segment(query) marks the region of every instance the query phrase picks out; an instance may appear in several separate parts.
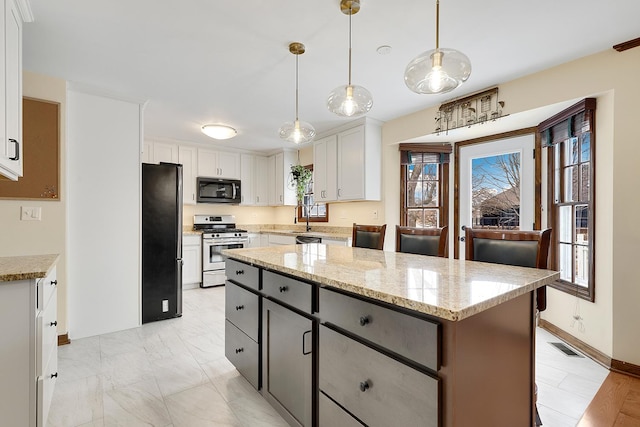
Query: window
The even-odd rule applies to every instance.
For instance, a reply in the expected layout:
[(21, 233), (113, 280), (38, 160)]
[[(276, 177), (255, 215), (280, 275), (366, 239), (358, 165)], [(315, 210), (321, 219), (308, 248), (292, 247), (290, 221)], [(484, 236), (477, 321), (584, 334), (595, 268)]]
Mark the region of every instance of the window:
[[(313, 177), (312, 180), (308, 187), (307, 191), (304, 197), (302, 206), (298, 206), (296, 209), (297, 218), (298, 222), (302, 223), (307, 221), (312, 222), (329, 222), (329, 206), (327, 203), (317, 202), (314, 201), (312, 192), (313, 188)], [(310, 169), (313, 173), (313, 164), (305, 165), (305, 168)]]
[(594, 248), (594, 233), (595, 187), (594, 183), (595, 169), (594, 164), (595, 138), (595, 99), (588, 98), (542, 123), (539, 128), (543, 147), (548, 147), (549, 225), (553, 230), (550, 267), (560, 271), (560, 279), (554, 287), (594, 302), (595, 290), (595, 269), (593, 260)]
[(448, 164), (451, 145), (407, 144), (400, 144), (401, 156), (401, 212), (400, 225), (409, 227), (426, 228), (441, 227), (448, 224)]

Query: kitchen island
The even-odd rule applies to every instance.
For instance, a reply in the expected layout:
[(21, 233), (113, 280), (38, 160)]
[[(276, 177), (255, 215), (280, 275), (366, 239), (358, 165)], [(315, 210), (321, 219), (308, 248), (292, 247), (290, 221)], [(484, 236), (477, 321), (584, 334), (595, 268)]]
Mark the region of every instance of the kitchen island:
[[(560, 274), (552, 271), (320, 244), (309, 244), (264, 248), (229, 250), (225, 254), (228, 258), (226, 355), (291, 425), (315, 426), (348, 425), (499, 426), (529, 426), (534, 424), (535, 329), (535, 289), (555, 281)], [(251, 337), (247, 346), (238, 343), (247, 336)]]

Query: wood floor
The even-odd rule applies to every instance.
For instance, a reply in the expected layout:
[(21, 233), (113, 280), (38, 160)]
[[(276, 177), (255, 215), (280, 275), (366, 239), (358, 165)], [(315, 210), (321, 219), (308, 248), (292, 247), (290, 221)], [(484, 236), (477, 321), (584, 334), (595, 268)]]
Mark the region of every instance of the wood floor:
[(577, 427), (640, 427), (640, 379), (630, 376), (614, 372), (610, 372), (592, 401), (587, 408)]

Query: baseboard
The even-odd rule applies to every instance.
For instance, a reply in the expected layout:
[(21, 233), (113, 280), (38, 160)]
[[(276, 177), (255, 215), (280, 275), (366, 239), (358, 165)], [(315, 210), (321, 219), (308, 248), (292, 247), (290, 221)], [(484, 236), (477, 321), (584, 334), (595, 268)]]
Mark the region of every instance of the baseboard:
[(627, 362), (621, 361), (612, 358), (611, 366), (611, 370), (617, 372), (629, 375), (640, 378), (640, 366), (632, 364)]
[(58, 346), (66, 345), (71, 343), (71, 342), (69, 338), (68, 333), (66, 333), (62, 335), (58, 335)]
[[(544, 319), (539, 319), (539, 326), (585, 354), (597, 362), (610, 369), (612, 368), (612, 358), (568, 333), (549, 322)], [(635, 367), (639, 369), (640, 367)]]

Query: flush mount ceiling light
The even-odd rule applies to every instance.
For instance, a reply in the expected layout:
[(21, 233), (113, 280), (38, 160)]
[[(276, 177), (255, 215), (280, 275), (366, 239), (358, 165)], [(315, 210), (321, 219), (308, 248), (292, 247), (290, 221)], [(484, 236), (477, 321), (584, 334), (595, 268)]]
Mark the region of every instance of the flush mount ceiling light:
[(298, 115), (298, 57), (305, 52), (305, 48), (304, 44), (298, 42), (294, 42), (289, 45), (289, 51), (294, 54), (296, 59), (295, 98), (295, 120), (292, 122), (287, 122), (280, 128), (279, 133), (280, 137), (296, 144), (305, 143), (313, 140), (316, 133), (312, 125), (306, 122), (299, 120)]
[(436, 0), (436, 45), (435, 49), (424, 52), (415, 58), (407, 65), (404, 76), (405, 83), (410, 90), (419, 94), (437, 94), (449, 92), (456, 88), (468, 79), (471, 73), (471, 65), (467, 56), (457, 50), (439, 47), (439, 0)]
[(208, 124), (201, 127), (201, 131), (208, 136), (212, 138), (221, 140), (230, 138), (234, 137), (237, 133), (235, 129), (229, 126), (221, 124)]
[(345, 86), (340, 86), (334, 89), (329, 95), (327, 102), (327, 106), (330, 111), (340, 116), (347, 117), (356, 117), (367, 113), (372, 108), (373, 102), (371, 93), (363, 87), (351, 84), (352, 54), (351, 39), (352, 32), (351, 29), (351, 17), (360, 10), (360, 0), (341, 0), (340, 7), (341, 11), (349, 16), (349, 29), (348, 84)]

